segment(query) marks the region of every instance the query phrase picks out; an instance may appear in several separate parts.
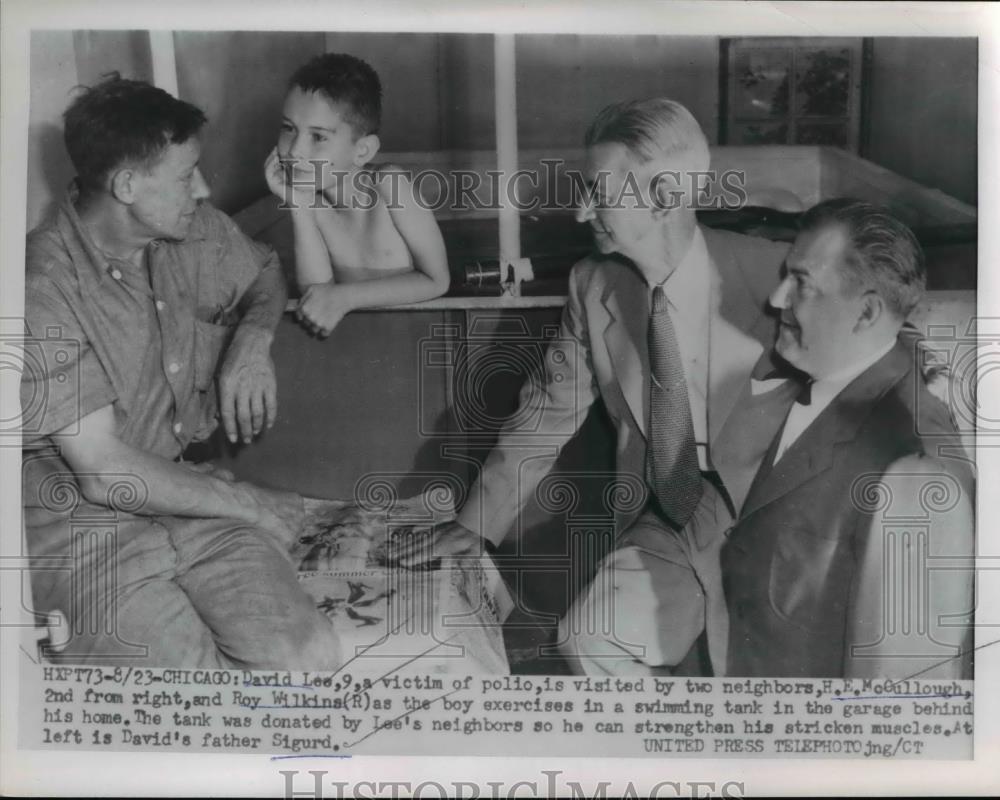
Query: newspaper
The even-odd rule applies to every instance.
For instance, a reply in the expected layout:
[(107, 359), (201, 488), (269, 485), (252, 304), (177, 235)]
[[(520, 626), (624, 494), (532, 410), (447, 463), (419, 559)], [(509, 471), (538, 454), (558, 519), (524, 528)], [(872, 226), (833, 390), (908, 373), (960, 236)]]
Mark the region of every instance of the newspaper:
[[(404, 570), (387, 558), (389, 543), (449, 521), (466, 498), (459, 488), (452, 503), (402, 502), (393, 512), (344, 501), (309, 500), (307, 526), (290, 553), (301, 586), (337, 631), (347, 661), (334, 670), (215, 669), (66, 662), (43, 646), (67, 635), (66, 620), (35, 613), (28, 556), (16, 487), (21, 468), (17, 373), (3, 368), (0, 422), (3, 500), (0, 740), (0, 787), (9, 794), (272, 795), (287, 797), (749, 796), (768, 793), (997, 793), (995, 762), (998, 753), (995, 627), (994, 461), (988, 438), (999, 415), (988, 380), (935, 389), (963, 402), (971, 417), (957, 421), (978, 472), (974, 678), (934, 678), (920, 670), (895, 678), (709, 677), (663, 674), (575, 675), (543, 671), (556, 660), (558, 616), (525, 607), (519, 583), (529, 573), (544, 583), (550, 554), (517, 551), (525, 566), (512, 569), (511, 557), (446, 559), (432, 568)], [(172, 74), (174, 91), (266, 62), (275, 82), (262, 90), (276, 107), (295, 58), (271, 49), (280, 34), (323, 31), (329, 48), (363, 54), (379, 35), (447, 34), (456, 37), (434, 50), (433, 113), (410, 115), (414, 145), (384, 132), (389, 151), (416, 151), (432, 125), (458, 125), (477, 151), (492, 147), (494, 130), (456, 112), (493, 90), (489, 66), (498, 32), (520, 56), (546, 52), (559, 75), (584, 69), (586, 80), (560, 85), (560, 98), (592, 118), (610, 80), (625, 100), (640, 88), (711, 85), (701, 109), (720, 125), (766, 142), (781, 126), (765, 115), (723, 118), (739, 76), (726, 83), (726, 59), (703, 74), (704, 53), (719, 54), (737, 37), (802, 37), (794, 70), (806, 75), (805, 60), (844, 39), (858, 40), (846, 57), (857, 81), (846, 136), (857, 153), (880, 81), (907, 84), (890, 58), (872, 67), (869, 36), (887, 36), (904, 50), (925, 36), (976, 37), (980, 105), (962, 118), (971, 77), (956, 75), (950, 90), (907, 100), (956, 114), (952, 135), (992, 129), (1000, 51), (988, 29), (995, 12), (984, 4), (850, 7), (804, 4), (597, 5), (471, 8), (443, 2), (318, 8), (313, 4), (203, 4), (14, 2), (3, 8), (3, 250), (0, 355), (9, 342), (24, 363), (23, 238), (60, 189), (47, 186), (69, 168), (57, 132), (68, 97), (56, 76), (70, 68), (78, 84), (94, 83), (110, 68), (129, 73), (145, 57), (159, 81)], [(992, 277), (982, 274), (976, 318), (946, 332), (932, 325), (927, 360), (936, 370), (970, 363), (986, 375), (996, 333)], [(559, 519), (577, 554), (606, 549), (620, 532), (579, 498), (553, 492), (541, 510)], [(941, 137), (921, 152), (963, 151), (937, 169), (939, 182), (958, 181), (967, 165), (982, 187), (995, 185), (997, 163), (989, 148), (957, 148), (929, 123), (898, 134), (897, 157), (922, 137)], [(380, 470), (402, 481), (421, 471), (376, 463), (385, 440), (371, 430), (372, 453), (324, 441), (332, 467), (360, 477)], [(209, 182), (228, 186), (225, 200), (237, 207), (261, 193), (233, 175), (262, 170), (236, 154), (225, 166), (217, 151)], [(459, 330), (477, 347), (475, 320), (444, 318), (412, 351), (454, 354)], [(262, 122), (241, 117), (240, 96), (208, 112), (219, 137), (237, 137)], [(392, 43), (394, 72), (410, 73), (430, 57), (404, 36)], [(457, 448), (463, 471), (451, 477), (466, 488), (490, 437), (472, 438)], [(516, 313), (506, 285), (497, 306), (485, 306), (481, 292), (460, 308), (502, 309), (482, 327), (495, 334)], [(202, 47), (207, 68), (177, 72), (173, 36)], [(491, 401), (458, 392), (448, 395), (449, 406), (493, 424)], [(423, 405), (399, 416), (435, 447), (445, 445)], [(242, 53), (205, 52), (211, 31), (237, 34)], [(557, 109), (521, 105), (521, 121), (550, 119), (554, 131), (563, 120)], [(796, 205), (777, 185), (758, 197), (774, 212)], [(837, 136), (800, 109), (792, 115), (808, 136)], [(996, 245), (989, 224), (979, 231), (980, 263), (989, 264)], [(789, 184), (809, 168), (786, 153), (781, 178)], [(576, 575), (548, 578), (574, 597), (584, 588)], [(982, 191), (977, 206), (984, 221), (996, 217), (993, 193)], [(890, 521), (901, 537), (923, 521), (906, 515)], [(618, 67), (653, 62), (647, 82)], [(968, 562), (943, 558), (933, 569), (969, 571)], [(313, 390), (304, 382), (278, 388), (279, 398)], [(748, 83), (773, 80), (767, 67), (742, 76)], [(954, 215), (971, 206), (940, 193)], [(836, 186), (850, 183), (835, 153)], [(88, 36), (98, 30), (109, 34), (99, 50)], [(862, 178), (883, 186), (882, 166)], [(887, 636), (914, 622), (896, 617)], [(85, 524), (103, 532), (108, 519), (88, 519)], [(566, 149), (580, 151), (583, 127)], [(375, 376), (377, 356), (358, 375)], [(309, 365), (303, 379), (315, 379), (322, 368)], [(562, 56), (560, 35), (575, 42)]]
[(439, 496), (431, 522), (423, 525), (405, 524), (431, 505), (423, 497), (394, 504), (390, 510), (368, 509), (338, 502), (308, 501), (305, 529), (291, 555), (299, 564), (299, 582), (334, 626), (343, 652), (367, 672), (395, 672), (405, 669), (431, 674), (464, 673), (502, 674), (509, 671), (500, 625), (512, 609), (510, 597), (496, 569), (484, 558), (453, 560), (437, 569), (406, 570), (390, 562), (387, 551), (392, 540), (417, 534), (453, 517)]

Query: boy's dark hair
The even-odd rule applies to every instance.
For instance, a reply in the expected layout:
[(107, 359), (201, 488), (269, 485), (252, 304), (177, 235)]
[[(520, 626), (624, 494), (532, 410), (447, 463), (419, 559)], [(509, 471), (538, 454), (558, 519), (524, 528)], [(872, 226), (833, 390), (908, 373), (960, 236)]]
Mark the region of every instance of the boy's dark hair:
[(112, 170), (124, 164), (134, 164), (143, 168), (149, 168), (169, 144), (181, 144), (197, 134), (208, 119), (201, 110), (146, 82), (124, 79), (117, 73), (113, 73), (94, 86), (86, 89), (74, 100), (64, 113), (64, 137), (66, 148), (82, 185), (87, 188), (99, 188)]
[(375, 70), (363, 60), (347, 54), (327, 53), (314, 58), (296, 70), (289, 82), (290, 88), (297, 88), (309, 92), (321, 92), (332, 102), (341, 106), (344, 120), (351, 126), (355, 139), (366, 135), (378, 133), (381, 121), (381, 83)]

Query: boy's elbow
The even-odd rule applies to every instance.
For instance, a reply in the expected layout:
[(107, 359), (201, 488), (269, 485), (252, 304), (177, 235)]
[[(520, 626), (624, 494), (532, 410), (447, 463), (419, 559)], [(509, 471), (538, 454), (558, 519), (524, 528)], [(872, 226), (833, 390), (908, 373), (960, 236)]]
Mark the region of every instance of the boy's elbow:
[(428, 285), (429, 298), (434, 298), (442, 296), (450, 289), (451, 281), (451, 276), (446, 256), (442, 255), (428, 260), (423, 263), (417, 262), (416, 271), (422, 274)]
[(310, 287), (320, 284), (330, 283), (333, 279), (332, 273), (326, 276), (316, 275), (307, 275), (301, 274), (297, 276), (296, 283), (299, 296), (304, 295)]
[(451, 280), (450, 275), (447, 271), (442, 275), (435, 276), (432, 280), (433, 293), (432, 298), (440, 297), (447, 293), (450, 288)]

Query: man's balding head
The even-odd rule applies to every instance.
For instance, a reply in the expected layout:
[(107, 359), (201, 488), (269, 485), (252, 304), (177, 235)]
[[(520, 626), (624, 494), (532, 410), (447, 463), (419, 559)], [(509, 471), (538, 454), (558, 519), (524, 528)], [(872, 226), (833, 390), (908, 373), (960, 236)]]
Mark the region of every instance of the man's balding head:
[(103, 188), (114, 171), (124, 166), (147, 168), (154, 164), (171, 144), (182, 144), (197, 135), (206, 121), (204, 113), (198, 108), (174, 97), (165, 91), (145, 82), (123, 79), (114, 74), (95, 86), (83, 90), (73, 101), (64, 114), (64, 135), (66, 147), (82, 187), (91, 190)]

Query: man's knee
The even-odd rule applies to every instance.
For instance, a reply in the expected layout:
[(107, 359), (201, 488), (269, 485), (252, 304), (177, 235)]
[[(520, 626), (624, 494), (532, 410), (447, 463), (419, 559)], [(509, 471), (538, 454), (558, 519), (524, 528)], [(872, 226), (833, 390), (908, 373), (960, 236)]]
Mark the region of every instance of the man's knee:
[(332, 625), (320, 614), (316, 613), (314, 619), (303, 619), (290, 626), (289, 630), (279, 635), (273, 645), (267, 647), (273, 657), (274, 663), (266, 666), (282, 669), (301, 670), (332, 670), (340, 666), (344, 661), (339, 644)]
[(627, 655), (651, 666), (673, 666), (683, 659), (705, 627), (705, 598), (703, 590), (693, 571), (636, 548), (626, 548), (615, 553), (601, 565), (594, 580), (559, 623), (557, 646), (566, 658), (589, 659)]

